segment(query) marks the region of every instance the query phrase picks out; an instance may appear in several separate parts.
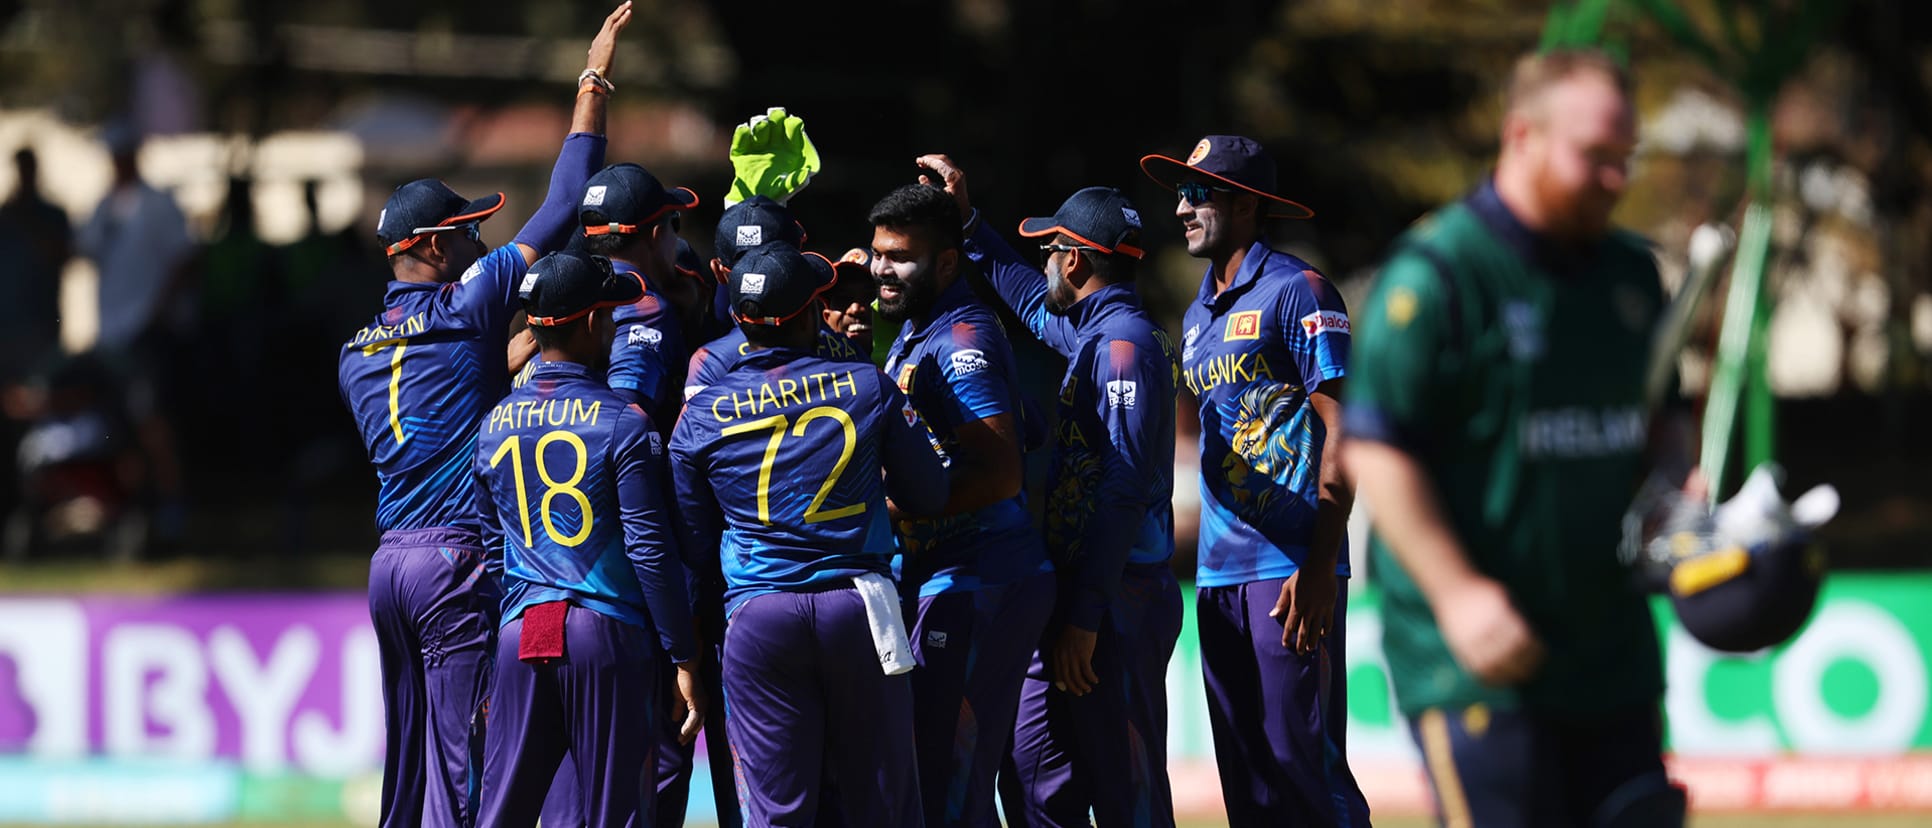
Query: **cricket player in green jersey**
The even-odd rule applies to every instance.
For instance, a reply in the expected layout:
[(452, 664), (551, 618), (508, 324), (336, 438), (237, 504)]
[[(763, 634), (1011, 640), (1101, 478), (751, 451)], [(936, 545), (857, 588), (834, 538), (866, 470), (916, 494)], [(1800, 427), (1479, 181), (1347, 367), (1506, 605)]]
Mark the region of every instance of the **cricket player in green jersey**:
[(1610, 226), (1610, 213), (1624, 190), (1636, 133), (1627, 77), (1616, 63), (1594, 52), (1549, 52), (1520, 60), (1509, 83), (1500, 154), (1491, 180), (1421, 222), (1398, 242), (1357, 322), (1345, 459), (1373, 518), (1372, 575), (1384, 588), (1384, 646), (1399, 707), (1414, 727), (1446, 826), (1682, 826), (1686, 800), (1662, 764), (1662, 664), (1650, 607), (1618, 556), (1621, 518), (1646, 475), (1663, 472), (1680, 484), (1689, 477), (1688, 420), (1673, 406), (1656, 415), (1644, 401), (1646, 366), (1663, 299), (1655, 262), (1645, 240)]

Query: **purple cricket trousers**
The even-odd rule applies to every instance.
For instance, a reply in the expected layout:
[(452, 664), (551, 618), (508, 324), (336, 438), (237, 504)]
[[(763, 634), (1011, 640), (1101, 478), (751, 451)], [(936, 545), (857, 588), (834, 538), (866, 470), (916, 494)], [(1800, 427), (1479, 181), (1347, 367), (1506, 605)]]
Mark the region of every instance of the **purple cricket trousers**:
[(385, 532), (371, 561), (368, 593), (371, 618), (378, 642), (387, 732), (381, 800), (381, 825), (387, 828), (409, 826), (469, 826), (475, 818), (476, 766), (471, 735), (489, 694), (490, 646), (501, 599), (496, 583), (484, 570), (482, 549), (473, 531), (441, 528)]
[(670, 715), (670, 701), (659, 694), (656, 678), (659, 648), (655, 631), (572, 605), (565, 619), (564, 657), (538, 666), (517, 659), (523, 621), (520, 617), (504, 625), (497, 646), (494, 690), (486, 739), (480, 827), (534, 826), (567, 753), (574, 764), (577, 794), (586, 824), (598, 828), (651, 826), (657, 792), (646, 770), (654, 766), (655, 739), (650, 738), (659, 720)]
[(1053, 607), (1055, 583), (1053, 572), (1031, 574), (1010, 584), (919, 598), (909, 616), (911, 642), (919, 666), (912, 674), (920, 779), (926, 823), (933, 828), (999, 826), (994, 802), (997, 776), (1012, 739), (1023, 681), (1033, 654)]
[(1269, 617), (1285, 580), (1275, 579), (1222, 587), (1204, 587), (1197, 589), (1198, 625), (1210, 722), (1230, 828), (1249, 826), (1339, 826), (1350, 828), (1369, 825), (1367, 805), (1345, 759), (1346, 708), (1344, 643), (1347, 580), (1340, 578), (1331, 633), (1313, 655), (1301, 656), (1281, 644), (1284, 621)]
[(1167, 563), (1128, 566), (1123, 573), (1119, 593), (1103, 618), (1091, 663), (1100, 680), (1092, 692), (1080, 697), (1055, 689), (1046, 661), (1057, 634), (1057, 627), (1047, 629), (1023, 687), (1013, 746), (1015, 784), (1001, 789), (1010, 819), (1014, 825), (1155, 828), (1176, 824), (1167, 771), (1167, 716), (1166, 671), (1182, 627), (1182, 596)]
[[(821, 591), (769, 593), (752, 597), (734, 611), (726, 632), (723, 665), (729, 734), (744, 822), (750, 827), (831, 825), (921, 827), (919, 778), (913, 733), (913, 699), (909, 675), (886, 676), (878, 662), (859, 593), (848, 586)], [(837, 803), (827, 802), (822, 793), (828, 782), (838, 791)]]

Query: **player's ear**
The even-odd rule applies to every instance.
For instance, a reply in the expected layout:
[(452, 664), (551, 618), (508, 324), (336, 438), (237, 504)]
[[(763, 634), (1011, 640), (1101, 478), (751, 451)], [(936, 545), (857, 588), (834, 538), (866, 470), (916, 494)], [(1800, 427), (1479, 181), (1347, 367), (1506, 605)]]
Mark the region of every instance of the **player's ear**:
[(936, 273), (942, 281), (949, 281), (958, 274), (958, 266), (959, 252), (957, 248), (951, 248), (941, 251), (935, 258), (935, 267)]
[(433, 265), (441, 266), (450, 259), (445, 245), (446, 233), (430, 233), (416, 246), (424, 251), (426, 259)]

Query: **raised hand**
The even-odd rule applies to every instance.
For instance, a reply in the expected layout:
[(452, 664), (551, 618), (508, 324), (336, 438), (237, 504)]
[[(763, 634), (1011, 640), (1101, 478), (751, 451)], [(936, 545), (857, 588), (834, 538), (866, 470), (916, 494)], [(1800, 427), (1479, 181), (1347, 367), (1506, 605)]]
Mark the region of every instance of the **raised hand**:
[(626, 0), (610, 13), (588, 50), (586, 68), (608, 78), (618, 36), (629, 23), (632, 18), (632, 2)]
[(780, 107), (771, 107), (765, 114), (756, 116), (735, 128), (729, 156), (735, 176), (725, 200), (726, 205), (736, 204), (759, 194), (782, 204), (802, 190), (822, 167), (819, 152), (805, 131), (804, 120)]

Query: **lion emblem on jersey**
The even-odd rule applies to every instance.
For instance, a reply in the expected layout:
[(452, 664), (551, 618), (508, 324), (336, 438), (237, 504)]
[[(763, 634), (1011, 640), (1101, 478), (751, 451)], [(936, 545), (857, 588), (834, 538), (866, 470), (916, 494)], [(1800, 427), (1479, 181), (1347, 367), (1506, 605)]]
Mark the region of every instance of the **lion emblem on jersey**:
[(1316, 501), (1322, 441), (1326, 431), (1301, 387), (1284, 383), (1256, 382), (1233, 399), (1229, 433), (1230, 450), (1221, 467), (1236, 509), (1255, 518), (1270, 518), (1298, 507), (1311, 509)]
[[(1081, 555), (1081, 543), (1088, 523), (1095, 511), (1094, 497), (1098, 493), (1104, 469), (1097, 454), (1081, 445), (1070, 445), (1063, 435), (1058, 448), (1053, 489), (1047, 493), (1044, 513), (1045, 535), (1049, 549), (1055, 551), (1055, 563), (1063, 565), (1078, 560)], [(1078, 429), (1077, 425), (1067, 423), (1062, 427)]]

